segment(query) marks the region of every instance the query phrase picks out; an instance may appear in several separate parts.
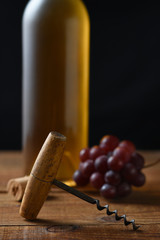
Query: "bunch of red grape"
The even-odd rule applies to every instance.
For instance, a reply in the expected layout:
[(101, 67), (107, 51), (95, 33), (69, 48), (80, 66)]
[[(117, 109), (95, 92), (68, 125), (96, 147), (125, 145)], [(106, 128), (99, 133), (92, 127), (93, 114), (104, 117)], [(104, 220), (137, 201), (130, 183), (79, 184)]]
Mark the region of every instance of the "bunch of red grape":
[(138, 153), (136, 151), (135, 145), (130, 141), (127, 140), (121, 141), (115, 136), (111, 135), (105, 135), (101, 140), (99, 146), (94, 146), (90, 148), (85, 148), (80, 151), (80, 160), (79, 170), (75, 171), (73, 178), (78, 186), (84, 186), (90, 183), (94, 188), (99, 189), (102, 196), (106, 198), (110, 198), (123, 197), (129, 195), (131, 192), (131, 185), (138, 187), (144, 185), (145, 181), (145, 175), (140, 171), (144, 166), (144, 158)]

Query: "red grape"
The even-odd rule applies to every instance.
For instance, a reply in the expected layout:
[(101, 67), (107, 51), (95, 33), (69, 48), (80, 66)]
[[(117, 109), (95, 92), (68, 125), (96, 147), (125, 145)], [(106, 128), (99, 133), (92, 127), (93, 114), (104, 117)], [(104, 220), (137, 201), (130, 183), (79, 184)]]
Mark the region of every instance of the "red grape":
[(89, 148), (83, 148), (80, 152), (79, 156), (81, 161), (83, 162), (87, 160), (88, 158), (89, 160)]
[(106, 155), (109, 151), (110, 151), (108, 147), (107, 147), (105, 143), (100, 143), (99, 147), (103, 150)]
[(106, 158), (108, 158), (112, 156), (112, 152), (110, 152), (112, 151), (108, 152), (106, 156), (108, 157)]
[(121, 178), (120, 174), (111, 170), (110, 170), (108, 171), (107, 171), (104, 177), (105, 182), (110, 184), (113, 185), (117, 185), (121, 182)]
[(144, 166), (144, 160), (143, 155), (142, 157), (139, 153), (135, 152), (134, 152), (131, 157), (130, 162), (133, 163), (137, 170), (141, 170)]
[(121, 147), (125, 147), (123, 148), (129, 149), (127, 150), (131, 152), (129, 153), (133, 153), (136, 149), (135, 145), (130, 141), (128, 140), (123, 140), (125, 141), (121, 141), (118, 146)]
[(115, 198), (117, 194), (116, 187), (106, 183), (106, 184), (103, 185), (100, 190), (101, 195), (106, 198)]
[(104, 183), (104, 177), (101, 173), (97, 172), (95, 172), (91, 175), (90, 179), (90, 183), (94, 188), (98, 189), (102, 188), (101, 187)]
[(91, 174), (95, 171), (94, 164), (93, 160), (90, 160), (90, 159), (86, 161), (80, 165), (80, 170), (83, 176), (87, 178), (89, 178)]
[(129, 195), (131, 192), (131, 185), (126, 182), (122, 182), (117, 188), (117, 195), (121, 197), (123, 197)]
[(116, 148), (117, 147), (119, 143), (119, 139), (115, 136), (111, 135), (107, 135), (103, 137), (100, 142), (100, 146), (105, 152), (106, 153), (110, 152), (108, 151), (113, 151), (115, 147)]
[(132, 186), (133, 185), (137, 187), (143, 186), (145, 182), (145, 175), (144, 174), (140, 172), (139, 174), (138, 172), (135, 178), (132, 182)]
[(89, 154), (89, 159), (95, 160), (97, 157), (104, 154), (104, 151), (98, 146), (94, 146), (90, 149)]
[(113, 152), (113, 156), (115, 156), (120, 159), (125, 163), (129, 162), (131, 155), (131, 154), (128, 150), (128, 149), (122, 147), (118, 147), (116, 148), (115, 148)]
[(79, 167), (79, 171), (83, 165), (83, 162), (80, 162)]
[(81, 170), (77, 170), (74, 172), (73, 179), (77, 184), (79, 186), (85, 186), (87, 183), (88, 185), (89, 179), (84, 177), (80, 171)]
[(124, 178), (127, 182), (132, 183), (136, 177), (138, 172), (134, 165), (133, 164), (129, 162), (129, 163), (126, 164), (123, 170), (122, 174)]
[(98, 157), (97, 157), (94, 163), (95, 168), (98, 172), (103, 173), (105, 173), (108, 169), (107, 161), (108, 159), (106, 155), (102, 155)]
[(111, 156), (110, 158), (109, 156), (108, 163), (108, 168), (114, 171), (118, 172), (123, 168), (125, 164), (124, 161), (116, 156)]

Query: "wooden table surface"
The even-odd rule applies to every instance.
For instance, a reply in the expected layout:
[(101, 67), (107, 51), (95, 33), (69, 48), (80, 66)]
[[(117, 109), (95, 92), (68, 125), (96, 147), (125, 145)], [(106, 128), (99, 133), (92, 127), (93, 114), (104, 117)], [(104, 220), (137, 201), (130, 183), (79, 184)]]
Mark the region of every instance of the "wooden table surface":
[[(150, 168), (143, 169), (147, 179), (146, 184), (140, 188), (134, 188), (132, 194), (126, 198), (119, 200), (106, 200), (99, 195), (96, 191), (90, 188), (79, 189), (89, 195), (100, 200), (101, 205), (108, 204), (110, 205), (110, 210), (118, 209), (118, 215), (127, 214), (127, 220), (135, 219), (137, 225), (141, 225), (140, 229), (136, 231), (132, 231), (132, 224), (126, 227), (123, 223), (123, 220), (115, 221), (114, 215), (110, 216), (107, 216), (105, 210), (101, 211), (97, 210), (95, 205), (89, 204), (62, 190), (55, 187), (51, 191), (38, 216), (37, 221), (28, 221), (19, 216), (19, 211), (20, 203), (15, 201), (12, 197), (7, 194), (6, 185), (9, 179), (23, 176), (23, 167), (22, 154), (19, 152), (0, 152), (0, 239), (6, 240), (15, 239), (13, 240), (26, 239), (28, 240), (33, 239), (47, 239), (45, 240), (56, 239), (65, 240), (72, 239), (76, 240), (83, 239), (93, 240), (102, 239), (138, 239), (136, 240), (147, 239), (160, 239), (160, 164)], [(142, 151), (143, 154), (147, 160), (147, 162), (151, 162), (160, 157), (160, 151)]]

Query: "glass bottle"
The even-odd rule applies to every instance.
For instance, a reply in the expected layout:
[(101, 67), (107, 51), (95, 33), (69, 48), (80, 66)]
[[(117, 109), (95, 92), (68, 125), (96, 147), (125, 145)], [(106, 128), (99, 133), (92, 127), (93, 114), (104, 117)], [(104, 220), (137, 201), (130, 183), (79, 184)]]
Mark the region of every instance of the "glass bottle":
[(89, 52), (90, 22), (88, 13), (86, 8), (81, 0), (31, 0), (26, 7), (23, 16), (23, 37), (22, 41), (23, 47), (23, 73), (22, 94), (23, 98), (22, 107), (22, 127), (23, 153), (25, 165), (25, 174), (29, 174), (33, 164), (42, 145), (50, 131), (56, 131), (61, 133), (67, 137), (67, 144), (57, 178), (63, 180), (70, 179), (74, 171), (78, 168), (79, 162), (79, 153), (80, 149), (88, 145), (88, 117), (89, 85)]

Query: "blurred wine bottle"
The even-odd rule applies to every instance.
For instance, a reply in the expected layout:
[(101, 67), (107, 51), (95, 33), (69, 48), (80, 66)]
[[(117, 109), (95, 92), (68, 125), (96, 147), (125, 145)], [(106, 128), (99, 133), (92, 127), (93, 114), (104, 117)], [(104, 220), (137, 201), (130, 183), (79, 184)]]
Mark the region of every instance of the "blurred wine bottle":
[(22, 90), (23, 102), (22, 117), (23, 151), (25, 166), (25, 174), (29, 174), (33, 164), (41, 147), (49, 132), (53, 130), (61, 133), (67, 137), (67, 142), (64, 154), (57, 178), (63, 180), (70, 179), (74, 171), (78, 168), (79, 162), (79, 153), (80, 149), (88, 145), (88, 116), (89, 110), (88, 106), (89, 96), (89, 53), (90, 31), (90, 19), (86, 8), (81, 0), (31, 0), (26, 7), (23, 16), (23, 92)]

